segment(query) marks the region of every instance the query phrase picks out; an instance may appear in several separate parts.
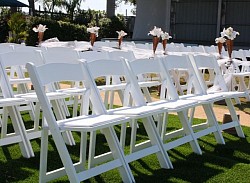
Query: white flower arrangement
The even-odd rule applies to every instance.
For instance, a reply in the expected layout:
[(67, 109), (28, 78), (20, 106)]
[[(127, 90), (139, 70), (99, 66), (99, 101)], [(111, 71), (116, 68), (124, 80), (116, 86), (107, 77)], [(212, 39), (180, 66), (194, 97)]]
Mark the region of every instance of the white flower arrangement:
[(44, 32), (49, 28), (46, 28), (46, 25), (39, 24), (38, 26), (33, 28), (32, 30), (35, 32)]
[(93, 27), (87, 28), (87, 32), (92, 33), (93, 33), (97, 36), (95, 37), (98, 37), (98, 32), (100, 28), (101, 27), (95, 27), (97, 26)]
[(224, 28), (222, 33), (221, 31), (221, 37), (225, 37), (227, 39), (234, 40), (238, 34), (239, 35), (240, 35), (239, 32), (234, 31), (232, 27), (230, 27), (226, 29)]
[(223, 37), (219, 37), (215, 39), (215, 42), (216, 44), (221, 43), (225, 43), (226, 39)]
[(173, 38), (166, 32), (162, 32), (161, 36), (162, 40), (166, 40), (164, 39), (170, 40), (168, 39)]
[(162, 28), (159, 28), (155, 26), (154, 25), (154, 29), (149, 32), (148, 35), (157, 36), (159, 38), (163, 32), (161, 29)]
[(126, 36), (128, 34), (122, 30), (120, 31), (116, 31), (118, 34), (118, 39), (120, 39), (122, 37)]

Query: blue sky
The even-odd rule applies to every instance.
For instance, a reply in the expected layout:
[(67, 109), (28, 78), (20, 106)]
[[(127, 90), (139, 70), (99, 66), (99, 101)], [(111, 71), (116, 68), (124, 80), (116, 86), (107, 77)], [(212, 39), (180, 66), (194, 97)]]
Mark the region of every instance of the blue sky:
[[(106, 4), (107, 0), (84, 0), (86, 1), (82, 2), (82, 8), (85, 9), (104, 10), (106, 9)], [(116, 13), (122, 14), (125, 15), (126, 13), (126, 8), (127, 10), (127, 16), (132, 15), (131, 10), (134, 7), (129, 4), (125, 5), (126, 4), (120, 4), (119, 7), (116, 8)], [(28, 0), (18, 0), (26, 4), (28, 4)], [(36, 1), (35, 5), (38, 10), (39, 3), (37, 2)], [(23, 8), (23, 11), (28, 11), (28, 8)]]

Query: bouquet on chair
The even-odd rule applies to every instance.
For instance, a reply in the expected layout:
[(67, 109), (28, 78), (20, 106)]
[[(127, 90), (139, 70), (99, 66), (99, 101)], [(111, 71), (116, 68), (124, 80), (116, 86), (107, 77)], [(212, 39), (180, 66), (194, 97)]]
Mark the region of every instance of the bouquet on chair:
[(154, 25), (154, 29), (149, 32), (148, 35), (152, 35), (153, 37), (153, 53), (155, 54), (156, 49), (159, 42), (159, 40), (163, 32), (161, 29), (162, 28), (159, 28), (155, 26)]
[(224, 28), (222, 33), (221, 31), (221, 37), (224, 37), (226, 40), (227, 49), (229, 56), (230, 61), (232, 61), (232, 56), (233, 44), (233, 40), (237, 37), (235, 36), (240, 35), (239, 32), (234, 31), (232, 27), (230, 27), (226, 29)]
[(215, 39), (215, 41), (218, 47), (219, 57), (220, 58), (222, 58), (222, 54), (221, 56), (223, 44), (227, 41), (226, 40), (224, 37), (219, 37)]
[(44, 35), (44, 32), (49, 28), (46, 28), (46, 25), (39, 24), (39, 25), (35, 27), (32, 29), (34, 32), (38, 32), (38, 44), (40, 45), (43, 39)]
[(96, 27), (93, 27), (87, 28), (87, 32), (91, 33), (90, 34), (90, 40), (91, 46), (93, 46), (96, 39), (97, 36), (98, 38), (98, 32), (100, 28), (95, 26)]
[(166, 32), (162, 32), (161, 36), (163, 48), (164, 54), (167, 54), (166, 48), (167, 40), (168, 40), (173, 37), (169, 36), (170, 35)]
[(123, 37), (127, 35), (127, 33), (122, 30), (120, 31), (116, 31), (118, 34), (118, 48), (121, 49), (121, 45), (123, 38)]

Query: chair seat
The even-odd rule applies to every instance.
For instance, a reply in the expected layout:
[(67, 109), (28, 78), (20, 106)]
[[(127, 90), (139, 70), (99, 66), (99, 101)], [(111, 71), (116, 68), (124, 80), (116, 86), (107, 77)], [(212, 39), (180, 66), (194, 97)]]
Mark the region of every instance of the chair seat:
[(110, 91), (121, 90), (125, 89), (126, 85), (126, 83), (121, 83), (119, 84), (105, 85), (103, 85), (97, 86), (98, 89), (102, 91)]
[(223, 95), (225, 97), (233, 97), (231, 98), (240, 97), (246, 97), (247, 93), (243, 92), (233, 91), (224, 92), (218, 91), (220, 95)]
[(60, 120), (58, 122), (58, 126), (59, 126), (61, 130), (80, 131), (94, 131), (99, 129), (103, 129), (103, 128), (112, 126), (127, 122), (128, 122), (130, 118), (122, 115), (107, 115), (103, 114), (105, 115), (99, 115), (81, 116), (68, 119)]
[(76, 88), (69, 88), (57, 90), (57, 92), (60, 92), (65, 93), (71, 95), (81, 95), (85, 94), (87, 90), (85, 89), (87, 88), (80, 88), (74, 87)]
[(232, 73), (233, 76), (240, 77), (245, 77), (250, 75), (250, 72), (239, 72), (237, 73)]
[(181, 100), (162, 100), (149, 103), (148, 102), (148, 106), (157, 106), (167, 108), (169, 112), (175, 112), (182, 111), (186, 109), (188, 109), (194, 107), (198, 105), (198, 102), (194, 100), (183, 100), (179, 99)]
[(158, 81), (142, 81), (138, 82), (139, 86), (142, 87), (149, 87), (161, 85), (162, 84)]
[(108, 113), (111, 114), (115, 114), (124, 115), (132, 117), (138, 117), (142, 118), (151, 114), (157, 114), (167, 112), (167, 109), (161, 106), (138, 106), (133, 107), (122, 107), (114, 109), (108, 110)]
[(8, 79), (10, 80), (10, 84), (20, 84), (31, 83), (31, 82), (30, 78), (16, 78), (12, 79)]
[(191, 94), (180, 96), (180, 99), (195, 100), (200, 103), (204, 104), (208, 104), (209, 103), (214, 102), (225, 99), (225, 98), (222, 94), (218, 93), (219, 94), (215, 93), (213, 94), (197, 95)]
[[(49, 92), (47, 93), (46, 94), (46, 95), (49, 99), (50, 100), (63, 99), (70, 96), (70, 95), (60, 92)], [(38, 102), (37, 95), (34, 93), (28, 93), (24, 94), (19, 94), (14, 96), (17, 98), (23, 98), (30, 101), (34, 102)]]
[(2, 98), (4, 99), (0, 99), (0, 106), (2, 107), (11, 106), (18, 105), (26, 103), (26, 100), (21, 98)]

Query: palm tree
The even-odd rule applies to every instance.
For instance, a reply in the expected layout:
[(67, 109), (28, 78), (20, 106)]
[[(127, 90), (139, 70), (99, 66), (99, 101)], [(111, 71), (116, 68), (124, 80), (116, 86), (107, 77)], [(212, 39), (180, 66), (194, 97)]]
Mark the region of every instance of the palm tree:
[(30, 6), (29, 11), (29, 15), (35, 15), (35, 0), (28, 0), (29, 4), (29, 8)]
[(80, 7), (82, 0), (66, 0), (62, 1), (62, 6), (64, 6), (68, 14), (69, 13), (70, 15), (70, 19), (73, 20), (73, 17), (75, 9), (80, 8)]
[(115, 16), (115, 10), (116, 4), (116, 0), (107, 0), (107, 5), (106, 10), (108, 19), (109, 18)]

